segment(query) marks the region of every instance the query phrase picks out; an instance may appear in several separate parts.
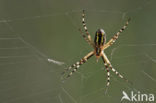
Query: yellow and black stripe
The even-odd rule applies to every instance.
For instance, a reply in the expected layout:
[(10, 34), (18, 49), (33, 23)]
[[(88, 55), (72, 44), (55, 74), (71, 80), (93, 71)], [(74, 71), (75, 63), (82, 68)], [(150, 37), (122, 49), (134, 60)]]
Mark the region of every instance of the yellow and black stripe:
[(104, 31), (105, 30), (99, 29), (98, 29), (95, 34), (94, 43), (95, 43), (96, 51), (96, 55), (99, 56), (101, 52), (101, 46), (103, 46), (106, 40), (106, 35)]
[(100, 47), (98, 46), (103, 46), (106, 40), (106, 35), (102, 29), (98, 29), (96, 32), (94, 40), (95, 46)]

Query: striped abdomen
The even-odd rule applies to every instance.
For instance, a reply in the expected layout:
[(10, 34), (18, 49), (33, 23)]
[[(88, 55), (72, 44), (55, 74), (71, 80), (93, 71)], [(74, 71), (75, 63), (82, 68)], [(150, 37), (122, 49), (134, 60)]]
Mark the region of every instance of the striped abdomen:
[(106, 35), (103, 29), (98, 29), (96, 32), (95, 36), (94, 41), (96, 48), (96, 55), (99, 56), (101, 52), (101, 47), (103, 46), (106, 41)]

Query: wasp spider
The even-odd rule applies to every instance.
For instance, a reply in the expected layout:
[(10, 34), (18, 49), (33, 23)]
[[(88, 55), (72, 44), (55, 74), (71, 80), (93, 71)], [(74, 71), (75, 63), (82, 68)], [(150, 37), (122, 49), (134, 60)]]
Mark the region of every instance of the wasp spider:
[(101, 57), (104, 63), (105, 69), (106, 67), (107, 75), (107, 82), (106, 86), (108, 87), (110, 83), (110, 70), (111, 70), (119, 77), (123, 79), (127, 82), (128, 82), (128, 80), (122, 76), (119, 72), (114, 69), (107, 57), (105, 53), (104, 54), (104, 50), (108, 48), (110, 46), (118, 39), (119, 35), (119, 34), (123, 32), (123, 30), (125, 30), (130, 20), (129, 18), (128, 20), (125, 24), (111, 39), (106, 43), (106, 34), (103, 29), (99, 29), (96, 31), (94, 41), (92, 39), (88, 31), (85, 21), (85, 12), (83, 9), (82, 17), (82, 21), (83, 27), (85, 31), (85, 34), (83, 33), (81, 29), (79, 29), (79, 30), (83, 37), (88, 43), (88, 44), (92, 46), (94, 50), (90, 52), (79, 61), (72, 65), (63, 72), (63, 74), (67, 71), (71, 70), (71, 71), (67, 76), (66, 78), (69, 78), (73, 73), (77, 71), (77, 70), (80, 66), (81, 65), (85, 63), (90, 58), (94, 55), (96, 56), (97, 62), (100, 57)]

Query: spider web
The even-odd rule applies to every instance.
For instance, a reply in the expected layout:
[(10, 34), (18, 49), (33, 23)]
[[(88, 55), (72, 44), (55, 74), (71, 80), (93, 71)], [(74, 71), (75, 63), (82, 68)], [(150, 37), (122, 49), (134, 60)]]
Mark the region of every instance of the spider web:
[[(149, 94), (150, 93), (156, 94), (156, 78), (155, 74), (156, 60), (156, 54), (155, 56), (156, 47), (154, 27), (156, 26), (154, 22), (155, 20), (155, 9), (154, 0), (138, 0), (134, 1), (126, 0), (128, 1), (119, 0), (115, 3), (108, 1), (102, 1), (96, 2), (92, 1), (84, 2), (80, 1), (74, 2), (73, 1), (67, 2), (63, 1), (59, 2), (54, 0), (55, 1), (23, 1), (21, 2), (3, 1), (3, 9), (1, 9), (0, 30), (0, 64), (1, 68), (0, 75), (0, 103), (68, 103), (96, 103), (94, 102), (102, 103), (104, 102), (109, 103), (113, 103), (120, 102), (122, 95), (122, 91), (126, 91), (128, 93), (131, 91)], [(116, 43), (105, 51), (114, 68), (116, 69), (133, 83), (133, 85), (128, 84), (119, 78), (111, 71), (111, 86), (107, 89), (105, 88), (106, 84), (106, 74), (104, 66), (101, 59), (97, 64), (93, 56), (88, 62), (81, 66), (79, 70), (69, 79), (62, 82), (62, 77), (60, 74), (63, 70), (65, 68), (79, 60), (92, 49), (83, 39), (78, 31), (78, 28), (82, 27), (81, 20), (81, 13), (84, 8), (86, 9), (86, 17), (88, 30), (93, 38), (95, 31), (99, 28), (103, 28), (106, 32), (108, 41), (120, 27), (124, 24), (128, 17), (132, 17), (132, 20), (125, 31), (120, 36)]]

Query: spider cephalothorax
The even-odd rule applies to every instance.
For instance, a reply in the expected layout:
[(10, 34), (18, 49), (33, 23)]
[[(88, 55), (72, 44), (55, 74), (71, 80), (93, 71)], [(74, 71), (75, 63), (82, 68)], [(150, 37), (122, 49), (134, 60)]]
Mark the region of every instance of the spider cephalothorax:
[(81, 65), (85, 63), (88, 59), (94, 55), (96, 56), (97, 60), (101, 57), (103, 61), (106, 68), (107, 74), (107, 87), (109, 86), (110, 82), (110, 71), (108, 70), (111, 70), (118, 76), (128, 82), (128, 80), (126, 79), (118, 72), (113, 68), (105, 53), (104, 54), (104, 50), (108, 48), (110, 46), (118, 39), (119, 35), (127, 26), (130, 20), (129, 18), (128, 20), (125, 24), (111, 39), (106, 43), (106, 34), (103, 29), (99, 29), (96, 31), (94, 41), (92, 41), (92, 39), (88, 31), (85, 21), (85, 14), (83, 9), (82, 18), (82, 23), (85, 31), (85, 35), (80, 28), (79, 30), (81, 33), (83, 37), (87, 42), (88, 44), (92, 46), (94, 50), (90, 52), (79, 61), (72, 65), (66, 69), (65, 70), (63, 73), (63, 74), (67, 71), (71, 70), (73, 67), (73, 69), (67, 76), (68, 79), (80, 66)]

